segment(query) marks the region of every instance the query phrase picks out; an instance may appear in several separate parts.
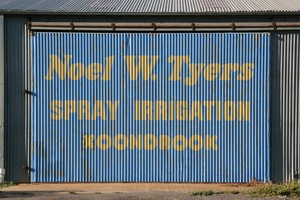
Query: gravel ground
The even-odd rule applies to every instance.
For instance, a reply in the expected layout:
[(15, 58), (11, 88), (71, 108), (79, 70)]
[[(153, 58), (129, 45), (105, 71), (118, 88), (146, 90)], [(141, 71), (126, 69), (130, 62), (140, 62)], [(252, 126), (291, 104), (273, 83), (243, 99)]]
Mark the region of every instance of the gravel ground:
[(102, 193), (98, 192), (90, 193), (82, 192), (66, 191), (62, 192), (52, 191), (29, 191), (31, 192), (26, 191), (22, 192), (23, 191), (0, 191), (0, 199), (14, 199), (18, 200), (18, 199), (49, 200), (65, 200), (70, 199), (74, 200), (78, 199), (97, 200), (99, 199), (108, 200), (156, 200), (160, 199), (167, 200), (176, 200), (201, 199), (206, 200), (204, 199), (215, 200), (228, 200), (235, 199), (246, 200), (251, 199), (255, 200), (264, 199), (272, 200), (279, 199), (290, 199), (285, 197), (277, 197), (257, 198), (246, 196), (239, 194), (216, 194), (209, 196), (192, 196), (186, 192), (166, 192), (156, 191), (134, 192), (124, 192)]

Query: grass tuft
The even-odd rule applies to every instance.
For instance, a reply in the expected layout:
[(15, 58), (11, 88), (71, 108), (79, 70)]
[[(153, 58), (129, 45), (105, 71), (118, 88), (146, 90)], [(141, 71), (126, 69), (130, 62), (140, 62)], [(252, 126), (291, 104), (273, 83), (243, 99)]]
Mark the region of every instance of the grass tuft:
[(196, 192), (191, 192), (190, 195), (193, 196), (209, 196), (214, 194), (214, 192), (212, 191), (200, 191)]
[(297, 181), (293, 181), (293, 182), (282, 184), (264, 184), (259, 187), (249, 191), (245, 192), (245, 194), (258, 197), (262, 197), (279, 196), (296, 197), (300, 197), (300, 183)]
[(214, 194), (218, 195), (219, 194), (240, 194), (240, 191), (233, 190), (235, 191), (215, 191), (217, 192), (209, 191), (202, 191), (194, 192), (190, 193), (190, 196), (209, 196)]
[(0, 182), (0, 188), (9, 187), (17, 185), (17, 184), (11, 181), (3, 181), (5, 182)]
[(67, 192), (70, 194), (76, 194), (76, 192), (72, 191)]

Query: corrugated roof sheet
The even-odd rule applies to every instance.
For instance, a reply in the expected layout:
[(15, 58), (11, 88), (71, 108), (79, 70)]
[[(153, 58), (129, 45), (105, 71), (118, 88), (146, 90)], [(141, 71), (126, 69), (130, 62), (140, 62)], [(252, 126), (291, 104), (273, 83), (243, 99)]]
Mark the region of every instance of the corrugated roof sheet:
[(183, 13), (235, 13), (272, 12), (276, 13), (281, 12), (300, 12), (300, 0), (0, 0), (0, 12), (34, 12), (57, 13), (158, 13), (162, 14)]

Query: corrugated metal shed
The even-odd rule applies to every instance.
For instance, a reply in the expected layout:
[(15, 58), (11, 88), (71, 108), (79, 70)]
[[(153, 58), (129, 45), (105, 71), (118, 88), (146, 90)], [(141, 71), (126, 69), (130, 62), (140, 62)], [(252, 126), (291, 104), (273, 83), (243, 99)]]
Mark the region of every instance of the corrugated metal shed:
[[(31, 156), (29, 148), (30, 144), (29, 139), (31, 134), (28, 119), (30, 115), (28, 103), (31, 103), (24, 94), (24, 89), (28, 89), (30, 84), (26, 78), (30, 70), (27, 64), (27, 48), (26, 22), (99, 22), (116, 23), (120, 22), (133, 23), (149, 22), (176, 23), (217, 22), (217, 23), (230, 22), (300, 22), (300, 0), (294, 0), (164, 0), (84, 0), (0, 0), (0, 12), (4, 18), (4, 41), (5, 107), (5, 158), (6, 180), (21, 182), (30, 182), (30, 172), (26, 170), (26, 166), (30, 166), (30, 160)], [(290, 181), (300, 172), (300, 162), (299, 158), (300, 146), (299, 87), (300, 89), (299, 74), (300, 40), (299, 31), (287, 31), (271, 30), (270, 81), (270, 163), (271, 181)]]
[(238, 0), (83, 0), (21, 0), (2, 0), (0, 3), (0, 11), (13, 13), (14, 12), (26, 12), (49, 13), (53, 14), (58, 13), (91, 13), (95, 14), (100, 13), (113, 14), (118, 13), (122, 14), (127, 13), (141, 14), (159, 13), (163, 15), (170, 14), (201, 14), (201, 13), (205, 14), (210, 13), (214, 14), (235, 13), (239, 14), (246, 13), (259, 13), (270, 12), (275, 13), (300, 12), (300, 2), (297, 0), (249, 0), (242, 1)]

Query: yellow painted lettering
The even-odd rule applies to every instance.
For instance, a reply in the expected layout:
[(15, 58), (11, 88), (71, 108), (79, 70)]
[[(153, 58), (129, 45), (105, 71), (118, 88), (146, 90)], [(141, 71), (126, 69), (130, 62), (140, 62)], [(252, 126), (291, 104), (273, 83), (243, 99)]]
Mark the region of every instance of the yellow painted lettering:
[(210, 135), (206, 135), (206, 150), (207, 150), (211, 149), (216, 151), (217, 149), (218, 151), (218, 147), (216, 143), (216, 142), (218, 138), (218, 137), (219, 136), (215, 135), (211, 137)]
[(89, 135), (84, 134), (83, 137), (82, 143), (84, 148), (87, 149), (94, 149), (94, 136), (93, 134)]
[(252, 63), (247, 63), (243, 64), (240, 68), (241, 72), (237, 77), (237, 80), (242, 80), (246, 81), (251, 80), (253, 76), (254, 64)]
[(239, 101), (238, 104), (238, 120), (241, 121), (250, 121), (250, 102), (248, 101)]
[(188, 115), (188, 102), (184, 101), (178, 101), (176, 105), (176, 108), (177, 120), (186, 120)]
[(119, 134), (115, 136), (114, 139), (114, 144), (115, 148), (119, 150), (123, 150), (126, 149), (128, 145), (128, 141), (127, 137), (123, 134)]
[(101, 79), (102, 80), (106, 81), (111, 79), (112, 68), (114, 61), (114, 56), (113, 56), (106, 57), (106, 63), (104, 71), (102, 76)]
[(94, 81), (92, 80), (97, 80), (99, 77), (102, 70), (102, 65), (99, 63), (93, 63), (89, 65), (86, 70), (86, 78), (89, 80)]
[(156, 101), (156, 120), (167, 120), (167, 112), (166, 107), (167, 109), (167, 103), (164, 101)]
[(75, 113), (76, 111), (76, 101), (72, 100), (66, 100), (64, 103), (64, 118), (65, 120), (69, 120), (70, 119), (70, 115), (71, 113)]
[(232, 121), (236, 119), (236, 106), (234, 101), (226, 101), (224, 104), (224, 120), (228, 121)]
[(222, 109), (221, 111), (222, 107), (222, 102), (221, 101), (217, 101), (215, 102), (216, 106), (216, 117), (218, 121), (221, 121), (222, 119)]
[(79, 80), (84, 74), (85, 68), (83, 64), (81, 63), (76, 63), (72, 64), (68, 72), (68, 75), (71, 80)]
[[(142, 101), (142, 120), (153, 120), (153, 106), (151, 101)], [(148, 115), (148, 119), (147, 117)]]
[(149, 80), (151, 74), (154, 67), (156, 63), (159, 58), (158, 56), (148, 56), (142, 55), (144, 56), (139, 56), (138, 63), (137, 65), (136, 62), (136, 57), (134, 56), (124, 56), (125, 62), (126, 60), (128, 70), (129, 72), (130, 80), (131, 80), (135, 81), (142, 70), (143, 80)]
[(206, 80), (211, 81), (215, 80), (218, 76), (221, 70), (221, 68), (220, 64), (216, 63), (214, 63), (207, 65), (208, 66), (204, 69), (204, 73), (203, 75)]
[(190, 113), (189, 120), (193, 121), (195, 117), (202, 121), (203, 120), (203, 116), (201, 102), (199, 101), (193, 101), (192, 104)]
[(174, 62), (173, 69), (171, 76), (170, 75), (169, 80), (173, 81), (177, 81), (181, 80), (181, 78), (180, 73), (183, 66), (183, 63), (189, 63), (190, 61), (190, 57), (188, 56), (171, 56), (168, 58), (168, 62), (170, 63)]
[(106, 120), (105, 108), (102, 101), (95, 101), (94, 106), (92, 117), (92, 120), (96, 120), (98, 118), (96, 117), (101, 117), (102, 120)]
[(141, 108), (140, 103), (141, 105), (140, 101), (135, 101), (135, 120), (140, 120), (140, 106)]
[(182, 135), (176, 135), (173, 139), (173, 148), (177, 151), (183, 151), (186, 147), (187, 143), (187, 139)]
[(169, 104), (168, 110), (169, 114), (169, 119), (170, 121), (174, 120), (174, 101), (170, 101)]
[[(97, 141), (97, 145), (100, 150), (106, 150), (110, 148), (112, 143), (112, 140), (110, 136), (106, 134), (102, 134), (98, 136)], [(103, 142), (104, 141), (106, 142)]]
[(212, 107), (214, 107), (214, 101), (205, 101), (204, 100), (203, 105), (206, 106), (206, 119), (207, 121), (211, 121), (212, 119)]
[(190, 72), (190, 76), (185, 79), (185, 81), (186, 85), (190, 86), (194, 86), (197, 82), (203, 69), (205, 65), (206, 64), (188, 64), (188, 65)]
[(52, 112), (51, 113), (51, 119), (56, 120), (61, 120), (63, 118), (63, 114), (62, 110), (61, 110), (63, 106), (63, 102), (59, 100), (53, 100), (52, 102), (51, 100), (50, 107)]
[(143, 143), (142, 139), (143, 139), (141, 134), (138, 134), (136, 139), (135, 135), (131, 134), (130, 133), (129, 145), (131, 150), (135, 149), (136, 147), (138, 150), (142, 150), (142, 141)]
[(58, 56), (53, 54), (54, 55), (50, 55), (50, 63), (48, 68), (48, 72), (46, 76), (45, 75), (45, 80), (52, 80), (53, 78), (53, 71), (55, 71), (58, 76), (61, 80), (65, 80), (67, 72), (67, 69), (70, 61), (72, 57), (72, 55), (64, 55), (65, 61), (64, 63), (62, 62)]
[(155, 135), (151, 134), (146, 134), (144, 137), (144, 146), (145, 150), (152, 150), (156, 148), (157, 146), (158, 141)]
[(160, 145), (159, 143), (160, 150), (165, 150), (163, 149), (170, 150), (171, 146), (171, 140), (170, 136), (166, 135), (161, 135), (160, 138)]
[(192, 149), (194, 151), (200, 151), (198, 150), (202, 149), (203, 143), (202, 137), (199, 135), (193, 135), (193, 136), (189, 138), (189, 145), (190, 149)]
[(78, 102), (78, 120), (84, 120), (83, 114), (85, 116), (85, 120), (90, 120), (90, 102), (86, 100), (81, 100), (79, 101)]
[(239, 68), (239, 64), (237, 63), (227, 63), (223, 65), (222, 66), (222, 74), (220, 80), (231, 80), (230, 78), (231, 72), (236, 72)]
[(109, 109), (110, 113), (111, 120), (115, 120), (116, 119), (116, 115), (117, 109), (119, 105), (119, 101), (115, 101), (114, 103), (111, 101), (106, 101), (107, 104)]

